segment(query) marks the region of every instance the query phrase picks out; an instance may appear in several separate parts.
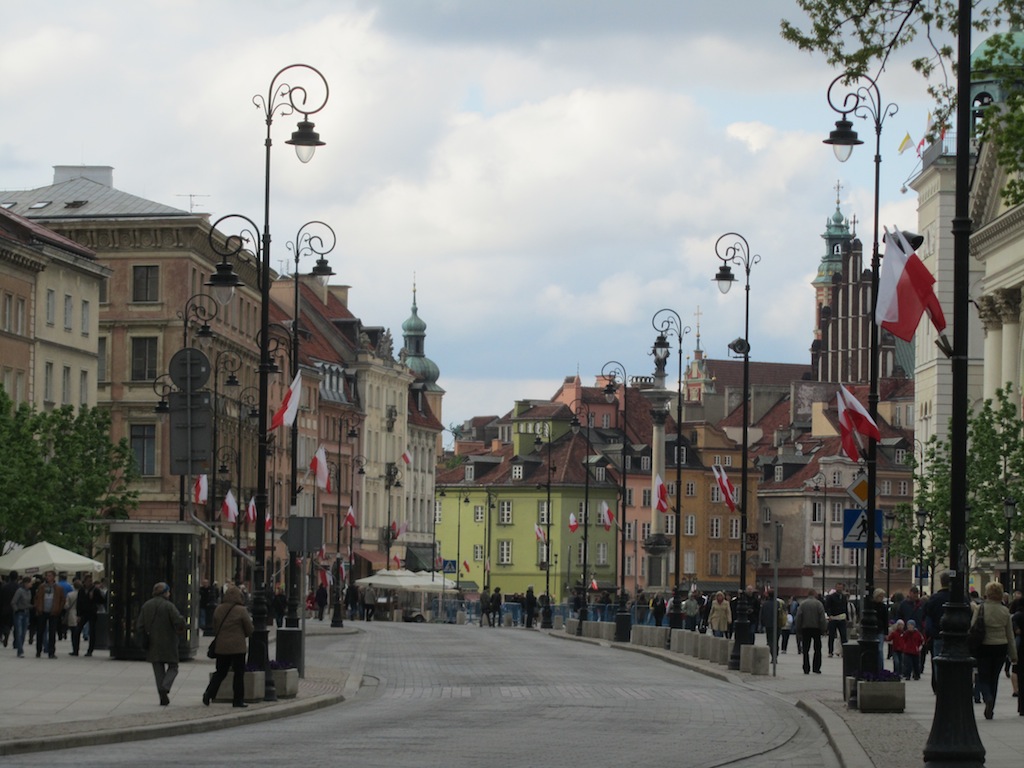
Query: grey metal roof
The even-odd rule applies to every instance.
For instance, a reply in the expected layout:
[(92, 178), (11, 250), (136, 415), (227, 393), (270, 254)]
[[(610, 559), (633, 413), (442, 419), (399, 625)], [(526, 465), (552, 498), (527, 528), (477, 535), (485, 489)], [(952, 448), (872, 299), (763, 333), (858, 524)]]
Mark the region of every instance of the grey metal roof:
[(0, 191), (0, 207), (30, 219), (79, 219), (152, 217), (186, 217), (194, 215), (188, 212), (138, 197), (86, 178), (77, 178), (61, 183), (29, 190)]

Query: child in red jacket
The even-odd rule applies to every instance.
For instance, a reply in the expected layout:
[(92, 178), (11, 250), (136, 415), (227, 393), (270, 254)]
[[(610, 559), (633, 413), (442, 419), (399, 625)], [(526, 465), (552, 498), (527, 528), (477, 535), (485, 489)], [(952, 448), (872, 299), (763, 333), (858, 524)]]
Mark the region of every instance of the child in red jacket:
[(903, 657), (901, 669), (904, 679), (910, 679), (912, 675), (914, 680), (919, 680), (921, 672), (921, 650), (924, 644), (924, 636), (916, 627), (916, 622), (912, 619), (907, 621), (906, 627), (902, 637)]
[(903, 638), (905, 627), (903, 620), (897, 620), (885, 640), (890, 643), (891, 655), (893, 662), (893, 672), (898, 675), (901, 675), (903, 651)]

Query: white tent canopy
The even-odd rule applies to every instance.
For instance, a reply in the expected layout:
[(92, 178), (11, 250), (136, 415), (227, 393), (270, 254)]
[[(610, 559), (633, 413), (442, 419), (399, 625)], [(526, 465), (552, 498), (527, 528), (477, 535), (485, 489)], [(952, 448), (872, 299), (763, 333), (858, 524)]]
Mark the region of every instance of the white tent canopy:
[(363, 586), (371, 586), (384, 589), (397, 589), (418, 592), (442, 591), (455, 588), (456, 584), (439, 573), (433, 574), (427, 571), (415, 572), (404, 569), (395, 569), (391, 570), (382, 570), (370, 576), (357, 580), (356, 584)]
[(11, 571), (16, 571), (22, 575), (31, 575), (52, 570), (58, 572), (64, 571), (70, 573), (81, 572), (103, 573), (104, 567), (102, 563), (47, 542), (40, 542), (28, 547), (10, 552), (0, 558), (0, 573), (6, 574)]

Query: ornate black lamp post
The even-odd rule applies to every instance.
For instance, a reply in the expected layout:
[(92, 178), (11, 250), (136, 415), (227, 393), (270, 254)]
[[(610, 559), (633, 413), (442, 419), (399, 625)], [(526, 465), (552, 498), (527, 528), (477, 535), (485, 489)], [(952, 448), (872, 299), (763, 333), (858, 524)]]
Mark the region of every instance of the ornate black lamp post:
[(888, 600), (891, 596), (891, 573), (892, 569), (891, 556), (891, 539), (897, 516), (894, 511), (890, 510), (884, 513), (884, 526), (887, 539), (886, 546), (886, 599)]
[(1011, 526), (1012, 522), (1016, 515), (1016, 511), (1017, 503), (1015, 499), (1007, 497), (1004, 501), (1005, 533), (1004, 547), (1005, 563), (1005, 591), (1009, 594), (1013, 587), (1011, 569), (1011, 537), (1012, 533)]
[(828, 529), (827, 504), (827, 478), (824, 472), (818, 472), (811, 480), (814, 485), (814, 492), (821, 491), (822, 496), (821, 507), (823, 530), (821, 554), (822, 582), (821, 594), (823, 597), (826, 593), (826, 580), (827, 576), (826, 571), (826, 554), (829, 550)]
[(616, 361), (609, 361), (602, 368), (601, 375), (607, 381), (603, 392), (608, 403), (615, 403), (619, 378), (622, 382), (622, 455), (620, 471), (620, 495), (621, 501), (620, 524), (619, 604), (616, 616), (616, 625), (614, 638), (616, 642), (629, 642), (631, 631), (631, 618), (627, 604), (625, 583), (626, 567), (626, 526), (627, 504), (627, 461), (629, 440), (628, 435), (628, 375), (623, 365)]
[(592, 419), (588, 406), (582, 400), (576, 400), (571, 405), (574, 414), (570, 424), (573, 434), (578, 434), (581, 428), (580, 413), (584, 414), (586, 419), (586, 436), (587, 450), (584, 465), (585, 476), (583, 514), (582, 513), (583, 537), (582, 568), (581, 576), (582, 606), (578, 614), (576, 632), (577, 636), (583, 636), (583, 625), (588, 616), (588, 555), (589, 543), (588, 538), (590, 523), (589, 496), (590, 467), (589, 460), (591, 447), (590, 436), (591, 423)]
[(721, 263), (715, 279), (721, 292), (726, 294), (735, 280), (730, 264), (736, 264), (743, 269), (745, 276), (745, 298), (744, 335), (728, 345), (730, 350), (743, 358), (742, 458), (741, 479), (741, 525), (739, 589), (737, 599), (737, 614), (734, 618), (734, 629), (735, 641), (728, 665), (729, 669), (739, 670), (741, 645), (753, 643), (753, 639), (750, 633), (749, 609), (746, 598), (747, 540), (748, 521), (749, 411), (750, 391), (749, 370), (750, 270), (762, 258), (756, 254), (751, 254), (748, 242), (742, 235), (732, 232), (719, 237), (715, 245), (715, 252)]
[[(878, 292), (880, 263), (879, 239), (880, 169), (881, 162), (880, 143), (882, 128), (886, 118), (898, 113), (898, 107), (892, 103), (884, 104), (875, 80), (866, 75), (852, 76), (848, 72), (833, 80), (828, 89), (827, 98), (830, 107), (841, 116), (825, 143), (832, 146), (837, 158), (843, 163), (849, 158), (854, 147), (863, 143), (858, 137), (847, 117), (851, 113), (863, 119), (871, 118), (875, 136), (872, 258), (871, 259), (871, 282), (872, 310), (869, 324), (869, 385), (868, 408), (871, 418), (877, 422), (879, 393), (878, 388), (880, 366), (879, 349), (879, 328), (874, 319)], [(867, 534), (865, 558), (865, 597), (861, 614), (860, 669), (866, 672), (878, 671), (877, 636), (879, 628), (873, 601), (875, 555), (877, 460), (877, 441), (869, 437), (866, 459), (868, 487), (866, 509)]]
[(656, 360), (661, 360), (663, 365), (667, 360), (670, 350), (668, 340), (668, 335), (675, 335), (677, 342), (678, 375), (677, 379), (675, 463), (675, 547), (673, 599), (669, 612), (669, 625), (671, 629), (683, 629), (682, 596), (680, 588), (681, 570), (681, 508), (682, 486), (682, 408), (683, 337), (692, 330), (687, 326), (683, 326), (679, 314), (672, 309), (664, 308), (655, 313), (652, 319), (652, 325), (659, 333), (653, 349)]
[[(266, 97), (257, 94), (252, 101), (263, 112), (266, 125), (264, 191), (264, 218), (261, 238), (252, 238), (251, 245), (258, 260), (261, 303), (259, 343), (260, 349), (259, 380), (259, 401), (256, 506), (258, 520), (265, 520), (268, 503), (267, 464), (270, 448), (268, 430), (268, 407), (269, 373), (275, 369), (270, 356), (269, 322), (271, 254), (270, 207), (271, 129), (275, 115), (302, 114), (303, 118), (287, 143), (295, 146), (300, 161), (308, 163), (317, 146), (323, 145), (308, 118), (323, 109), (329, 96), (328, 82), (319, 71), (305, 64), (292, 64), (278, 71), (271, 80)], [(253, 618), (255, 629), (250, 639), (249, 663), (264, 671), (265, 687), (265, 700), (276, 700), (276, 689), (270, 672), (265, 563), (265, 525), (256, 525), (256, 562), (254, 572)], [(225, 258), (239, 254), (248, 242), (248, 238), (233, 236), (217, 252)], [(287, 74), (311, 78), (315, 89), (313, 95), (305, 85), (291, 85), (281, 78)], [(246, 222), (250, 235), (260, 231), (250, 219), (236, 215), (223, 216), (214, 226), (229, 218), (238, 218)], [(314, 97), (322, 87), (322, 98)]]
[(387, 462), (385, 466), (385, 473), (383, 478), (387, 497), (387, 527), (384, 533), (387, 557), (386, 569), (390, 571), (391, 559), (391, 545), (394, 539), (392, 528), (392, 488), (401, 488), (401, 484), (402, 474), (395, 462)]
[[(552, 514), (551, 503), (551, 492), (552, 478), (556, 468), (552, 462), (551, 451), (552, 431), (550, 421), (546, 426), (547, 462), (547, 469), (545, 486), (546, 490), (546, 524), (544, 548), (545, 583), (545, 598), (542, 606), (541, 617), (541, 629), (553, 629), (551, 598), (551, 576), (552, 560), (551, 529)], [(545, 443), (538, 434), (535, 439), (534, 444), (535, 448), (539, 454)]]
[(925, 569), (924, 550), (924, 535), (929, 519), (929, 512), (925, 509), (919, 507), (915, 514), (917, 522), (919, 545), (918, 574), (918, 588), (919, 594), (923, 594), (923, 581)]

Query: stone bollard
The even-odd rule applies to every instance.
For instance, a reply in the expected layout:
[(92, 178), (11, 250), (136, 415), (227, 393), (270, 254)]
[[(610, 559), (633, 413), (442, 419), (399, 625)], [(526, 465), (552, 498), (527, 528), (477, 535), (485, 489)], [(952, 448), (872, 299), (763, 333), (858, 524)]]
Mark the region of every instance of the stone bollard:
[(697, 658), (704, 660), (710, 660), (711, 658), (713, 644), (716, 639), (713, 636), (705, 634), (699, 636)]
[(552, 617), (552, 628), (555, 630), (561, 630), (564, 625), (564, 618), (562, 615), (558, 614)]
[(684, 653), (684, 639), (687, 634), (693, 634), (679, 629), (670, 631), (669, 642), (669, 651), (676, 653)]
[(467, 620), (467, 613), (463, 610), (458, 610), (456, 616), (456, 625), (465, 625)]
[(753, 655), (751, 663), (751, 674), (765, 676), (770, 673), (770, 649), (766, 646), (750, 646), (753, 650)]
[(741, 645), (740, 650), (740, 665), (739, 672), (752, 673), (753, 661), (755, 647), (752, 645)]
[(683, 637), (683, 653), (692, 656), (696, 656), (699, 638), (704, 636), (694, 631), (685, 631), (682, 633)]
[(727, 666), (729, 662), (732, 648), (733, 640), (724, 637), (722, 638), (716, 638), (717, 642), (717, 654), (713, 659), (716, 663)]

